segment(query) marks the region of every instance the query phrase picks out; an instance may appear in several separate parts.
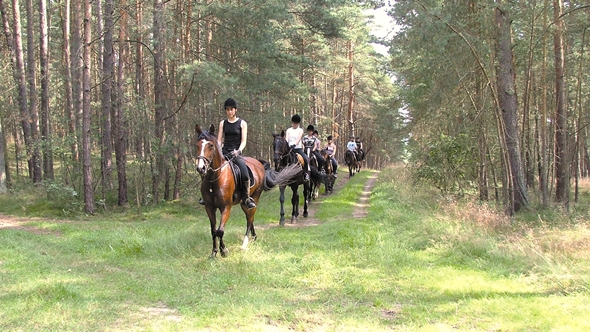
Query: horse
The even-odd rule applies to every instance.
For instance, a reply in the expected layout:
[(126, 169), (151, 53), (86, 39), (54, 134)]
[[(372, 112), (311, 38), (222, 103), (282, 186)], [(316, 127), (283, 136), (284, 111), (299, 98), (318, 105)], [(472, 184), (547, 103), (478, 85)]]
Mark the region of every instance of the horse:
[(326, 149), (323, 149), (321, 152), (322, 156), (326, 162), (324, 167), (325, 171), (325, 179), (324, 183), (325, 187), (325, 194), (330, 194), (333, 190), (333, 186), (336, 179), (336, 178), (333, 173), (333, 165), (330, 157)]
[[(254, 227), (254, 218), (257, 208), (248, 209), (243, 201), (242, 192), (237, 185), (241, 185), (241, 181), (236, 181), (231, 160), (226, 160), (224, 156), (220, 145), (215, 134), (215, 128), (212, 124), (208, 131), (203, 131), (200, 126), (196, 124), (197, 144), (197, 172), (202, 176), (201, 191), (205, 207), (210, 223), (213, 246), (211, 255), (213, 259), (219, 250), (222, 257), (226, 257), (229, 251), (223, 242), (224, 230), (225, 225), (230, 215), (231, 207), (240, 203), (242, 209), (246, 216), (246, 232), (242, 245), (242, 249), (247, 249), (250, 235), (254, 241), (257, 236)], [(267, 162), (249, 157), (243, 157), (248, 167), (251, 171), (251, 186), (250, 190), (251, 196), (257, 205), (262, 191), (267, 191), (278, 185), (285, 186), (295, 174), (300, 173), (300, 168), (286, 168), (281, 173), (273, 171)], [(216, 210), (220, 210), (221, 220), (217, 229)]]
[[(310, 176), (310, 181), (304, 181), (303, 176), (303, 169), (293, 177), (292, 181), (289, 185), (293, 193), (291, 201), (292, 205), (291, 223), (295, 222), (299, 214), (299, 198), (298, 189), (300, 185), (303, 185), (304, 193), (303, 217), (308, 217), (308, 212), (309, 194), (311, 190), (310, 182), (315, 181), (319, 178), (321, 179), (321, 176), (317, 170), (312, 169)], [(285, 137), (285, 131), (283, 130), (280, 135), (273, 133), (273, 159), (275, 166), (275, 171), (281, 172), (284, 168), (302, 164), (303, 163), (298, 161), (298, 155), (290, 149)], [(284, 212), (285, 191), (286, 185), (280, 185), (280, 220), (279, 224), (283, 227), (285, 223)]]
[(348, 150), (347, 150), (345, 154), (345, 163), (347, 164), (349, 171), (349, 177), (350, 177), (354, 176), (355, 172), (359, 172), (360, 170), (360, 163), (357, 159), (352, 151)]
[[(310, 176), (310, 188), (308, 200), (315, 200), (319, 195), (319, 189), (322, 182), (321, 177), (315, 176)], [(309, 159), (310, 169), (312, 173), (316, 172), (320, 169), (318, 160), (315, 155), (311, 152), (311, 148), (306, 147), (304, 150)]]

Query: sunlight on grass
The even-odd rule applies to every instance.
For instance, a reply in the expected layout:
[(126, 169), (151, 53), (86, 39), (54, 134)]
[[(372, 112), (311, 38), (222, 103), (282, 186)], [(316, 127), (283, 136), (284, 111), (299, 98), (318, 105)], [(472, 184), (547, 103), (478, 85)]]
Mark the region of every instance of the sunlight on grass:
[[(177, 201), (137, 211), (109, 211), (96, 216), (69, 220), (34, 220), (20, 224), (21, 228), (0, 230), (0, 327), (4, 330), (48, 330), (71, 331), (94, 330), (139, 331), (388, 331), (580, 331), (590, 329), (588, 247), (589, 223), (580, 216), (573, 225), (546, 221), (533, 224), (504, 219), (488, 207), (476, 204), (441, 200), (434, 190), (413, 185), (407, 170), (399, 166), (381, 171), (370, 197), (369, 214), (363, 218), (352, 218), (356, 200), (368, 179), (377, 173), (363, 170), (336, 192), (313, 203), (320, 225), (310, 227), (270, 227), (278, 224), (278, 189), (263, 194), (256, 217), (258, 239), (250, 243), (248, 250), (240, 249), (246, 226), (244, 214), (238, 206), (233, 208), (224, 239), (230, 251), (228, 258), (208, 259), (211, 249), (210, 225), (202, 207), (191, 201)], [(14, 198), (0, 198), (11, 202), (14, 210)]]

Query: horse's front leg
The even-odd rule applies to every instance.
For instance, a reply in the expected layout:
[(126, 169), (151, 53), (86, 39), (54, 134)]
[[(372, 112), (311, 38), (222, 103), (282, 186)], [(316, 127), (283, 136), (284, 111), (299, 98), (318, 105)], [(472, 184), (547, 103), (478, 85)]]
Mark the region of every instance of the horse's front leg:
[(210, 221), (211, 232), (212, 238), (212, 252), (210, 256), (210, 258), (215, 258), (218, 251), (217, 243), (216, 238), (217, 238), (216, 233), (216, 209), (212, 207), (206, 207), (206, 212)]
[(227, 256), (229, 251), (226, 247), (223, 241), (224, 232), (224, 228), (227, 221), (230, 215), (231, 207), (231, 203), (224, 208), (220, 210), (221, 212), (221, 218), (219, 227), (216, 231), (216, 236), (218, 237), (219, 241), (219, 249), (222, 256), (222, 257), (226, 257)]
[(291, 186), (293, 193), (291, 201), (292, 205), (292, 214), (291, 223), (295, 222), (299, 214), (298, 210), (299, 202), (298, 186)]
[(257, 208), (248, 209), (243, 203), (242, 205), (242, 209), (244, 212), (246, 216), (247, 224), (246, 231), (241, 249), (243, 250), (247, 250), (249, 242), (249, 235), (251, 235), (252, 239), (252, 240), (256, 240), (256, 234), (254, 228), (254, 217)]
[(308, 204), (310, 200), (311, 194), (311, 189), (310, 185), (308, 185), (304, 184), (304, 204), (303, 209), (304, 209), (303, 213), (303, 217), (307, 218), (308, 216)]
[(284, 210), (285, 192), (285, 186), (281, 186), (279, 189), (280, 191), (280, 195), (279, 199), (280, 203), (280, 226), (284, 226), (285, 222), (285, 218), (284, 217), (285, 213)]

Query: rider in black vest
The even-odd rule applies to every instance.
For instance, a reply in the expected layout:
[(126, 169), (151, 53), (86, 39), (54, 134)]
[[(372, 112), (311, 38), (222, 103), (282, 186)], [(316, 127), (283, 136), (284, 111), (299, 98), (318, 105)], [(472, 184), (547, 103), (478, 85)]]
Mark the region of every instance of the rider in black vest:
[(247, 125), (246, 121), (236, 116), (237, 104), (235, 100), (229, 98), (224, 102), (224, 107), (228, 118), (220, 122), (218, 134), (218, 140), (222, 147), (222, 152), (227, 159), (233, 159), (234, 163), (239, 167), (241, 175), (244, 202), (248, 209), (255, 208), (256, 206), (255, 202), (250, 195), (250, 181), (249, 174), (246, 163), (242, 157), (242, 150), (246, 147), (247, 135)]

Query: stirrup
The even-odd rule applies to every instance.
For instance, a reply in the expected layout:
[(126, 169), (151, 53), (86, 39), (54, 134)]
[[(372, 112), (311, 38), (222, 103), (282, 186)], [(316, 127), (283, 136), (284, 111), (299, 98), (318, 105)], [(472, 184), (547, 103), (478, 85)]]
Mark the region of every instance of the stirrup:
[(249, 197), (244, 200), (244, 203), (248, 209), (256, 208), (257, 206), (255, 202), (252, 197)]

